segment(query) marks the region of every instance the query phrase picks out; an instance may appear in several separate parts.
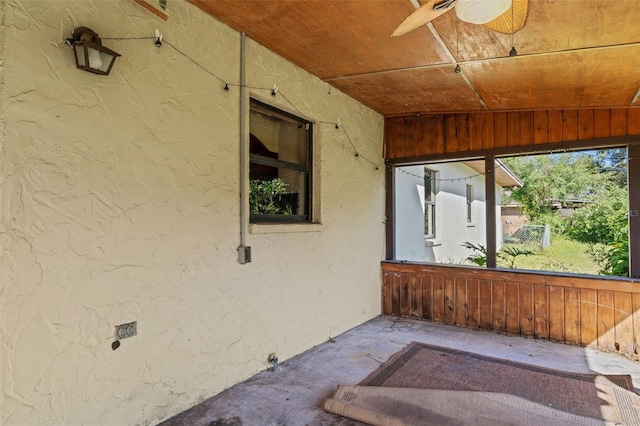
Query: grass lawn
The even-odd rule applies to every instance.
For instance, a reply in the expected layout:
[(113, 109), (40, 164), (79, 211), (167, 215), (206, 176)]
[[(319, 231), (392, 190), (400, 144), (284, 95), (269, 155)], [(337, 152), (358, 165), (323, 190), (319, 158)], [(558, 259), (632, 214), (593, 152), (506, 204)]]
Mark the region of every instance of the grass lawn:
[[(535, 255), (525, 256), (518, 256), (515, 261), (514, 268), (519, 269), (542, 270), (561, 272), (581, 273), (590, 274), (597, 274), (599, 267), (588, 254), (588, 245), (568, 239), (562, 236), (552, 235), (551, 240), (551, 247), (544, 249), (536, 248), (529, 248), (529, 250), (534, 251)], [(505, 244), (503, 248), (512, 247), (523, 249), (528, 248), (516, 244)], [(503, 260), (500, 266), (506, 266)]]

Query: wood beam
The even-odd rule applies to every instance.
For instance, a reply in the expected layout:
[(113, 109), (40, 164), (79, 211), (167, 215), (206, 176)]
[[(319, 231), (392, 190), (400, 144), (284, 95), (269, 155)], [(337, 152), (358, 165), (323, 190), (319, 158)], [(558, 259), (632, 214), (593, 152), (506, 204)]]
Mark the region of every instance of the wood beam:
[(497, 239), (496, 235), (497, 231), (496, 224), (496, 207), (495, 168), (495, 157), (489, 154), (485, 159), (485, 200), (486, 233), (487, 261), (486, 266), (489, 268), (495, 268), (497, 265), (496, 257), (497, 245)]
[(628, 146), (628, 181), (629, 203), (629, 243), (630, 251), (629, 255), (630, 277), (635, 278), (640, 278), (640, 144)]
[(386, 194), (385, 201), (385, 209), (386, 213), (385, 224), (385, 236), (386, 246), (385, 259), (388, 260), (395, 260), (395, 246), (394, 242), (395, 224), (395, 214), (394, 216), (395, 201), (394, 192), (395, 182), (394, 178), (395, 174), (395, 166), (389, 164), (385, 169), (385, 190)]
[[(601, 147), (618, 145), (622, 146), (640, 141), (640, 107), (625, 108), (553, 110), (539, 111), (523, 111), (487, 113), (427, 114), (392, 117), (385, 118), (385, 126), (395, 130), (385, 134), (385, 145), (387, 149), (387, 159), (402, 164), (419, 161), (424, 158), (431, 160), (437, 156), (461, 159), (481, 156), (486, 151), (496, 156), (514, 154), (538, 153), (548, 151), (573, 150), (585, 147)], [(456, 122), (456, 132), (447, 132), (445, 145), (440, 148), (438, 132), (419, 132), (418, 129), (427, 128), (430, 122), (444, 121)], [(404, 146), (412, 146), (411, 152), (405, 152)]]

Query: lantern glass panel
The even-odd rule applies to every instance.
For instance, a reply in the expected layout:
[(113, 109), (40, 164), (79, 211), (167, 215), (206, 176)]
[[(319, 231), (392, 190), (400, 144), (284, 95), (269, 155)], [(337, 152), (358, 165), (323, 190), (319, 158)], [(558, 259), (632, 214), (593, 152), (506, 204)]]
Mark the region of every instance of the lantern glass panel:
[(74, 45), (74, 50), (78, 67), (84, 67), (87, 65), (85, 59), (85, 52), (84, 45), (80, 44), (81, 45)]

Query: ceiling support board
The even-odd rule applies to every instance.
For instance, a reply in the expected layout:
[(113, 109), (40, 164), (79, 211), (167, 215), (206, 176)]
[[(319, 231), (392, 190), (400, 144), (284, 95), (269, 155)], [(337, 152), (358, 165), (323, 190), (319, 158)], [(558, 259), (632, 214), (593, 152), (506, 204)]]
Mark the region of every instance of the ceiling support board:
[(433, 65), (428, 65), (389, 70), (379, 71), (374, 72), (342, 76), (324, 79), (323, 81), (328, 82), (339, 80), (344, 80), (353, 78), (357, 78), (365, 76), (371, 76), (391, 74), (400, 72), (420, 70), (427, 69), (448, 69), (452, 66), (449, 64), (437, 64)]
[[(489, 63), (505, 61), (514, 61), (525, 58), (533, 58), (557, 55), (569, 53), (589, 52), (619, 48), (640, 46), (640, 43), (630, 43), (626, 44), (592, 47), (565, 50), (559, 51), (524, 54), (520, 54), (515, 57), (506, 56), (502, 57), (487, 58), (462, 61), (455, 61), (450, 51), (447, 50), (454, 65), (467, 65), (485, 63)], [(364, 76), (386, 74), (407, 71), (435, 68), (447, 68), (452, 64), (431, 64), (412, 67), (401, 68), (389, 70), (335, 77), (324, 79), (325, 83), (335, 80), (340, 80)], [(632, 105), (640, 98), (640, 86), (634, 98)], [(437, 35), (437, 30), (434, 29)], [(427, 26), (431, 25), (430, 22)]]
[(537, 58), (572, 53), (591, 52), (609, 50), (623, 48), (640, 46), (640, 42), (636, 42), (632, 43), (603, 46), (597, 46), (562, 50), (536, 53), (520, 54), (514, 57), (506, 56), (501, 57), (485, 58), (458, 62), (461, 64), (469, 64), (485, 62), (492, 62), (510, 60), (516, 60), (520, 58)]
[[(458, 62), (436, 29), (430, 21), (426, 25), (438, 43), (444, 51), (446, 55), (450, 60), (453, 67), (455, 68), (458, 64)], [(481, 105), (484, 110), (489, 110), (486, 104), (471, 82), (465, 74), (462, 72), (458, 73), (465, 83), (473, 93)], [(416, 0), (409, 0), (416, 10), (421, 7), (420, 3)]]
[[(429, 29), (434, 37), (438, 42), (452, 62), (452, 66), (457, 66), (458, 62), (436, 29), (430, 21), (426, 25)], [(486, 104), (482, 98), (463, 71), (459, 73), (460, 77), (463, 79), (469, 88), (474, 94), (482, 106), (484, 110), (489, 110)]]

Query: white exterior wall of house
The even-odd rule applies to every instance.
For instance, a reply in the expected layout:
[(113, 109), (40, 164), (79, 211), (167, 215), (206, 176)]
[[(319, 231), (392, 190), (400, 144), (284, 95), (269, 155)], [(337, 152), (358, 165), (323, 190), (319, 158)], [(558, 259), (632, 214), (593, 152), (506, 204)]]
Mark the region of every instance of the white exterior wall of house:
[[(437, 181), (435, 238), (425, 238), (424, 231), (424, 166), (406, 166), (395, 170), (395, 187), (396, 259), (410, 261), (462, 264), (474, 252), (461, 246), (464, 242), (486, 245), (485, 194), (484, 176), (462, 163), (442, 163), (427, 165), (429, 169), (437, 171)], [(473, 185), (472, 222), (467, 223), (466, 184)], [(500, 224), (501, 187), (496, 184), (496, 223)], [(502, 246), (500, 227), (498, 225), (497, 237), (498, 249)], [(470, 179), (456, 180), (472, 176)]]
[[(132, 425), (157, 423), (267, 367), (267, 356), (274, 351), (282, 361), (380, 314), (380, 265), (384, 248), (384, 171), (355, 156), (343, 131), (322, 123), (315, 126), (316, 198), (320, 200), (320, 225), (252, 226), (246, 242), (252, 247), (252, 263), (239, 265), (236, 249), (240, 243), (239, 92), (237, 85), (224, 92), (222, 83), (166, 44), (157, 49), (152, 40), (110, 40), (106, 38), (149, 37), (159, 28), (167, 40), (226, 82), (239, 83), (240, 34), (183, 0), (170, 0), (166, 23), (131, 0), (9, 0), (1, 3), (1, 163), (0, 366), (0, 424)], [(275, 84), (295, 106), (265, 90), (251, 90), (259, 99), (298, 115), (298, 109), (311, 120), (342, 121), (361, 154), (380, 164), (384, 118), (249, 39), (247, 45), (247, 85), (270, 88)], [(122, 54), (109, 76), (98, 76), (75, 68), (72, 50), (62, 44), (76, 26), (86, 26), (101, 34), (104, 45)], [(114, 325), (137, 320), (139, 335), (125, 340), (113, 351)]]

